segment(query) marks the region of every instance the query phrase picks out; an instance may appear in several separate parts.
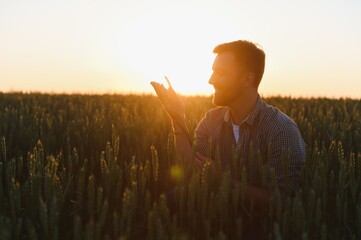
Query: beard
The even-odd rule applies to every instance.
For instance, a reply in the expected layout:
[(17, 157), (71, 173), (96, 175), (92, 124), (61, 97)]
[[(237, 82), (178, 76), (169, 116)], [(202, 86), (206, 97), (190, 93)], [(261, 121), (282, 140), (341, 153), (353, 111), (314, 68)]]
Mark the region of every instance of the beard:
[(216, 89), (214, 95), (213, 93), (213, 98), (212, 103), (216, 106), (229, 106), (234, 100), (238, 98), (240, 94), (236, 89), (232, 89), (231, 91), (225, 91), (220, 89)]

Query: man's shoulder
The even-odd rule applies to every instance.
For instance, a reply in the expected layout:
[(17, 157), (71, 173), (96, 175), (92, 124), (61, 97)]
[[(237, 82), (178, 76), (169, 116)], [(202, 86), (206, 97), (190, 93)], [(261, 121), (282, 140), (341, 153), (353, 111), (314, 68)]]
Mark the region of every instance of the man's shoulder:
[(216, 107), (206, 112), (204, 116), (200, 122), (199, 122), (197, 127), (195, 131), (197, 136), (205, 135), (203, 134), (215, 136), (219, 133), (219, 129), (222, 123), (223, 120), (224, 122), (224, 117), (228, 110), (228, 108), (226, 107)]
[(274, 131), (278, 131), (291, 126), (297, 128), (297, 125), (293, 119), (289, 116), (276, 107), (275, 107), (264, 102), (261, 113), (261, 119), (260, 117), (261, 124), (268, 128), (274, 129), (272, 130)]
[(206, 124), (210, 124), (212, 125), (220, 122), (223, 121), (225, 116), (229, 110), (229, 108), (227, 107), (216, 107), (212, 109), (211, 109), (205, 113), (205, 115), (202, 120), (201, 123)]
[(220, 107), (216, 107), (211, 109), (206, 112), (206, 116), (209, 117), (224, 117), (224, 116), (229, 109), (228, 107), (218, 106)]
[(261, 124), (263, 127), (261, 131), (263, 132), (266, 139), (266, 141), (271, 141), (272, 145), (280, 147), (279, 150), (283, 150), (281, 148), (290, 149), (294, 152), (292, 152), (293, 161), (300, 160), (298, 161), (303, 162), (305, 158), (305, 143), (303, 139), (299, 129), (295, 121), (289, 116), (277, 108), (273, 106), (266, 104), (262, 116), (263, 120)]

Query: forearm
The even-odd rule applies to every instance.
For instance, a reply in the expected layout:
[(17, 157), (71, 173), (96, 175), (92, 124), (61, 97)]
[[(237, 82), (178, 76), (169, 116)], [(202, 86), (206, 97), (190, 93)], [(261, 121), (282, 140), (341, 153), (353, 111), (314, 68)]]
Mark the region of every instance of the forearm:
[(173, 128), (174, 140), (176, 156), (181, 159), (184, 160), (189, 163), (192, 163), (193, 155), (193, 151), (189, 134), (187, 129), (183, 126), (181, 126), (172, 122)]

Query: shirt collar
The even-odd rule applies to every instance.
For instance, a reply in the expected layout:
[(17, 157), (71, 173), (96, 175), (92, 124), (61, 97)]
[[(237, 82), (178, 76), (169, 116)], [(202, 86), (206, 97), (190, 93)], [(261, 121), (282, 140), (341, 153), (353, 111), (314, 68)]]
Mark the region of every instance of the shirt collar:
[[(255, 105), (244, 121), (243, 120), (242, 124), (245, 122), (250, 125), (253, 125), (254, 122), (256, 117), (260, 111), (262, 106), (263, 102), (262, 98), (258, 95), (257, 100)], [(231, 112), (229, 106), (226, 111), (224, 117), (224, 121), (227, 123), (232, 124), (231, 116)]]

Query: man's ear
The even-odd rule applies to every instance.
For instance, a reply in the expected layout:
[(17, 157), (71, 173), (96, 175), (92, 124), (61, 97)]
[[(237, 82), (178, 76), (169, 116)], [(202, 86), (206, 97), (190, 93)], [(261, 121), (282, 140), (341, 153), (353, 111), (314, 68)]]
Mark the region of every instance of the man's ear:
[(250, 86), (255, 84), (255, 74), (252, 72), (248, 72), (244, 74), (244, 79), (246, 83)]

